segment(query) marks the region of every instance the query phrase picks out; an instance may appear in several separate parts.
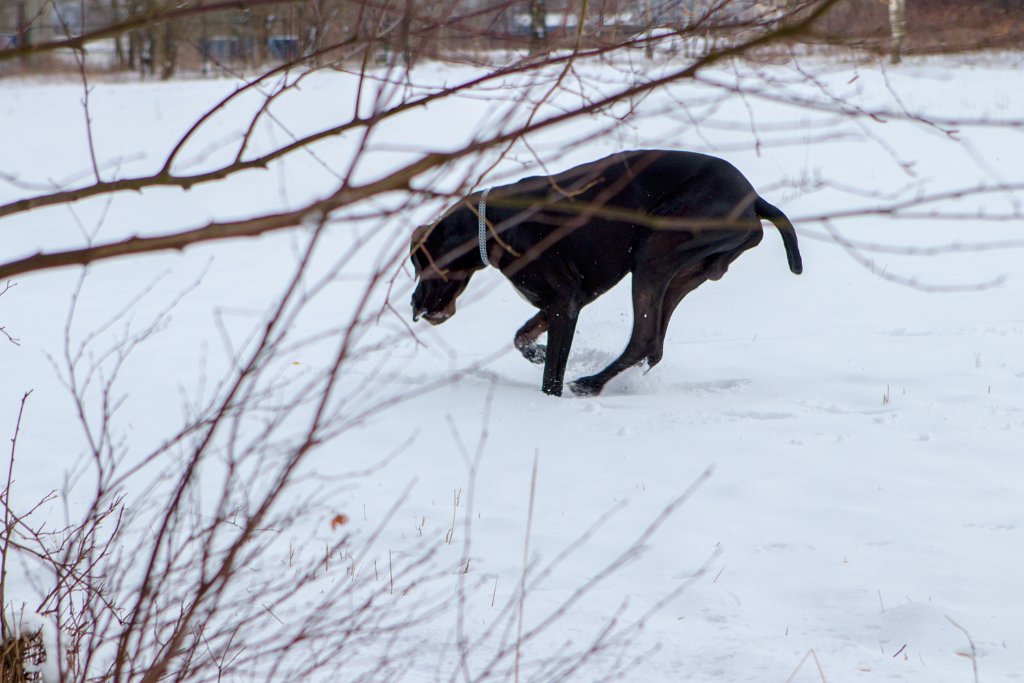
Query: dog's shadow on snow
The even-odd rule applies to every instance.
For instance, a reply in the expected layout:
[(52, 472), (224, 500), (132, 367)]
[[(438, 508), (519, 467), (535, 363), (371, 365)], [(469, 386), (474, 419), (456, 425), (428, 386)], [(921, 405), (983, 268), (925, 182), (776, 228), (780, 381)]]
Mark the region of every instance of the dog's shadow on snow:
[[(610, 381), (601, 393), (600, 397), (659, 395), (692, 395), (711, 394), (736, 391), (752, 383), (752, 378), (732, 378), (702, 381), (683, 381), (678, 379), (679, 371), (662, 364), (649, 373), (645, 366), (628, 369)], [(534, 366), (537, 372), (531, 372), (523, 360), (524, 366), (521, 370), (510, 368), (497, 369), (481, 367), (460, 369), (448, 377), (455, 384), (482, 382), (496, 386), (524, 391), (529, 393), (540, 392), (540, 366)], [(597, 372), (609, 364), (617, 355), (604, 350), (582, 347), (574, 348), (567, 367), (566, 380), (563, 396), (573, 397), (568, 382)], [(399, 373), (386, 378), (393, 383), (421, 385), (436, 382), (443, 383), (444, 375)]]
[[(661, 395), (671, 394), (690, 395), (734, 391), (750, 384), (752, 380), (748, 378), (734, 378), (704, 381), (680, 381), (677, 373), (663, 363), (656, 368), (650, 369), (645, 365), (629, 369), (612, 379), (605, 387), (600, 396), (618, 396)], [(573, 348), (567, 370), (567, 379), (575, 379), (596, 373), (613, 361), (618, 356), (607, 351), (585, 347)]]

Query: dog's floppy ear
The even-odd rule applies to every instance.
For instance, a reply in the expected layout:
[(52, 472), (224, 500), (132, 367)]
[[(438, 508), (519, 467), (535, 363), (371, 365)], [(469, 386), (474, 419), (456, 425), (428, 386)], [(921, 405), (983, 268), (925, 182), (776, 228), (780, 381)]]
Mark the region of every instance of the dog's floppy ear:
[(437, 266), (426, 246), (426, 241), (434, 225), (421, 225), (413, 231), (410, 242), (410, 256), (417, 271), (417, 277), (419, 276), (419, 272), (431, 266), (433, 266), (442, 279), (447, 281), (447, 269), (443, 269)]
[(419, 246), (423, 244), (430, 230), (431, 225), (422, 225), (414, 229), (411, 237), (410, 246), (410, 250), (413, 251)]

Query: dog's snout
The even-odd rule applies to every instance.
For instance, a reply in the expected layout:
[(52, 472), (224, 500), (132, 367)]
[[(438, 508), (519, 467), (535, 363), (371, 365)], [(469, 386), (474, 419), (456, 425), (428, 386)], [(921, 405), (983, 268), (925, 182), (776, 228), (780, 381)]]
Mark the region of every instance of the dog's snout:
[(433, 325), (438, 325), (446, 321), (450, 316), (443, 311), (438, 312), (428, 313), (424, 315), (424, 319)]

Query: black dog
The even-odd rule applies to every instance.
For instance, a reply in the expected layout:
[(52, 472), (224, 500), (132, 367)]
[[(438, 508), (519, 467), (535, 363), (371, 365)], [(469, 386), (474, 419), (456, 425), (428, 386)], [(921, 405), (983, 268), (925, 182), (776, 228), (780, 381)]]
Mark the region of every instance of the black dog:
[[(559, 396), (579, 311), (632, 272), (634, 328), (624, 353), (602, 371), (569, 384), (575, 394), (596, 396), (610, 379), (626, 368), (646, 360), (651, 367), (660, 361), (669, 318), (683, 297), (707, 280), (719, 280), (739, 255), (762, 240), (761, 218), (770, 220), (781, 232), (791, 272), (798, 274), (803, 270), (794, 228), (785, 215), (758, 195), (743, 175), (727, 161), (698, 153), (646, 150), (620, 153), (552, 176), (533, 177), (469, 196), (432, 225), (415, 229), (411, 243), (411, 258), (419, 282), (412, 296), (413, 320), (423, 316), (432, 324), (441, 324), (455, 313), (455, 302), (474, 272), (490, 265), (499, 268), (521, 294), (541, 311), (516, 332), (514, 346), (530, 361), (544, 364), (542, 391)], [(546, 348), (535, 341), (545, 330), (548, 335)]]

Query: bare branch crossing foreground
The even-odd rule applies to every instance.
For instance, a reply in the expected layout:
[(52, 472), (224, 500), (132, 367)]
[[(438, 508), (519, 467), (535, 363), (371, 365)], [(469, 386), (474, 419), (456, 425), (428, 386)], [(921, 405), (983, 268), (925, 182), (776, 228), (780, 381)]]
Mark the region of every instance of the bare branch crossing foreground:
[[(354, 135), (368, 137), (385, 123), (419, 107), (487, 89), (511, 77), (545, 78), (550, 69), (562, 69), (558, 81), (588, 60), (607, 59), (619, 53), (682, 37), (705, 35), (727, 25), (731, 39), (663, 75), (634, 82), (570, 110), (538, 119), (529, 116), (524, 125), (499, 130), (459, 149), (427, 154), (375, 182), (358, 184), (348, 175), (333, 193), (295, 210), (229, 222), (216, 222), (153, 236), (139, 235), (77, 249), (43, 252), (0, 263), (0, 279), (68, 265), (84, 265), (109, 259), (164, 250), (179, 250), (202, 242), (254, 236), (294, 227), (345, 208), (358, 206), (394, 191), (412, 191), (424, 175), (494, 149), (506, 149), (539, 133), (605, 111), (681, 81), (699, 78), (708, 67), (813, 33), (817, 24), (838, 4), (838, 0), (797, 3), (790, 14), (765, 23), (730, 14), (716, 14), (712, 8), (659, 37), (628, 35), (618, 42), (589, 45), (577, 40), (572, 51), (515, 60), (457, 84), (411, 94), (396, 102), (378, 102), (368, 115), (358, 109), (351, 118), (315, 132), (301, 135), (271, 150), (247, 155), (249, 134), (241, 140), (233, 161), (198, 173), (178, 173), (174, 169), (183, 149), (200, 129), (241, 95), (251, 91), (268, 92), (267, 103), (308, 75), (305, 64), (334, 57), (340, 49), (362, 60), (362, 69), (370, 69), (379, 35), (322, 45), (309, 55), (303, 55), (252, 78), (197, 119), (174, 146), (155, 174), (97, 180), (93, 183), (0, 203), (0, 232), (4, 218), (45, 207), (69, 205), (82, 200), (164, 187), (189, 188), (225, 179), (242, 172), (265, 170), (275, 162), (331, 138)], [(921, 119), (904, 111), (852, 109), (839, 101), (831, 102), (755, 89), (749, 94), (811, 109), (879, 120)], [(843, 210), (842, 217), (902, 212), (954, 196), (919, 196), (876, 206)], [(225, 9), (223, 3), (153, 11), (130, 19), (131, 26), (172, 20), (180, 13), (215, 12)], [(966, 126), (1022, 127), (1024, 120), (927, 121), (948, 130)], [(129, 30), (120, 24), (74, 38), (85, 43)], [(1011, 185), (962, 190), (960, 197), (979, 192), (1016, 192), (1020, 187)], [(21, 50), (50, 51), (56, 42), (0, 51), (11, 56)], [(449, 24), (422, 26), (421, 43)], [(404, 81), (400, 70), (391, 68), (384, 77), (397, 86)], [(532, 107), (535, 114), (560, 85), (556, 82), (546, 98)], [(266, 111), (261, 107), (248, 126), (250, 132)], [(367, 71), (359, 77), (368, 81), (378, 78)], [(304, 69), (300, 77), (289, 76), (295, 69)], [(815, 222), (840, 216), (810, 217)], [(455, 24), (462, 19), (452, 15), (448, 20)], [(1009, 217), (1020, 217), (1019, 209)]]
[[(83, 265), (107, 259), (169, 249), (181, 249), (200, 242), (252, 236), (299, 225), (306, 221), (396, 190), (411, 190), (415, 180), (430, 171), (484, 151), (511, 144), (528, 136), (628, 101), (673, 83), (693, 77), (703, 68), (800, 34), (810, 28), (837, 0), (811, 3), (811, 10), (791, 23), (709, 53), (670, 73), (629, 86), (572, 110), (535, 121), (509, 131), (504, 131), (451, 152), (428, 154), (373, 184), (354, 186), (345, 181), (332, 195), (294, 211), (228, 223), (217, 223), (156, 237), (134, 237), (119, 242), (54, 253), (41, 253), (16, 261), (0, 264), (0, 278), (68, 265)], [(345, 123), (295, 141), (252, 161), (238, 161), (217, 171), (193, 177), (177, 178), (171, 175), (171, 169), (178, 151), (195, 129), (190, 130), (170, 155), (158, 175), (126, 181), (98, 182), (92, 186), (19, 201), (0, 207), (0, 218), (37, 207), (72, 202), (78, 199), (153, 186), (172, 185), (187, 189), (195, 184), (223, 178), (250, 168), (265, 168), (270, 162), (324, 138), (356, 130), (366, 135), (388, 118), (436, 99), (452, 97), (465, 89), (481, 87), (500, 76), (535, 73), (539, 67), (528, 60), (513, 69), (499, 69), (498, 73), (392, 107), (365, 119), (357, 117)], [(217, 112), (216, 107), (201, 118), (205, 119)]]

